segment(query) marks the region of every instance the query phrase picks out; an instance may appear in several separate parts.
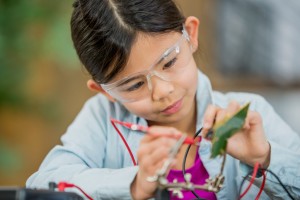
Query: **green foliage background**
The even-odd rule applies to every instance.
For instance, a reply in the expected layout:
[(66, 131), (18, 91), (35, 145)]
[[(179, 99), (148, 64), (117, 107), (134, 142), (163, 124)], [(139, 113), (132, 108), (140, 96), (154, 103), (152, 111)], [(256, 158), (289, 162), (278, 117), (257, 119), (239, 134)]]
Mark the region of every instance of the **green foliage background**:
[(22, 86), (29, 72), (29, 64), (30, 60), (36, 57), (40, 57), (45, 56), (51, 59), (59, 60), (64, 63), (70, 63), (62, 66), (72, 66), (76, 60), (74, 50), (70, 44), (69, 27), (68, 27), (72, 1), (50, 0), (52, 1), (42, 0), (1, 0), (0, 3), (0, 87), (0, 106), (7, 104), (16, 106), (23, 105), (25, 95)]
[[(86, 77), (82, 70), (71, 41), (70, 28), (70, 20), (73, 0), (0, 0), (0, 178), (0, 185), (24, 185), (27, 177), (35, 171), (45, 155), (54, 144), (59, 143), (59, 138), (80, 108), (89, 93), (85, 92), (84, 82)], [(71, 105), (65, 109), (66, 104)]]

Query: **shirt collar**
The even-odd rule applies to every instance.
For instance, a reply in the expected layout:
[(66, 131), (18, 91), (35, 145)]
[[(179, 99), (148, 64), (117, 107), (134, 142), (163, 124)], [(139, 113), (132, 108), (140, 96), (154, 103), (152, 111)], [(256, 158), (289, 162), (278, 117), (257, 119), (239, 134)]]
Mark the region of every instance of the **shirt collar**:
[(196, 94), (196, 99), (197, 115), (197, 119), (196, 130), (199, 130), (203, 125), (203, 117), (208, 105), (211, 104), (215, 103), (214, 102), (212, 95), (212, 90), (211, 83), (207, 76), (204, 74), (199, 70), (198, 71), (198, 84)]

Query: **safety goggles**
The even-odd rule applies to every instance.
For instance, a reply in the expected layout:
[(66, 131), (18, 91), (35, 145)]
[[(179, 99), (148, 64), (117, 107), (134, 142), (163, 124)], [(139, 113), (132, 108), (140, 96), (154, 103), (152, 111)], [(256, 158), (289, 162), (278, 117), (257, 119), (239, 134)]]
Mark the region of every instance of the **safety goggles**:
[(130, 75), (112, 83), (105, 84), (101, 84), (102, 88), (113, 97), (118, 100), (122, 102), (131, 102), (141, 100), (152, 94), (152, 84), (151, 79), (155, 76), (159, 78), (164, 81), (172, 81), (177, 79), (182, 73), (186, 68), (192, 56), (192, 53), (189, 36), (185, 28), (182, 29), (182, 35), (177, 42), (168, 49), (158, 58), (154, 64), (150, 66), (147, 70), (143, 71)]

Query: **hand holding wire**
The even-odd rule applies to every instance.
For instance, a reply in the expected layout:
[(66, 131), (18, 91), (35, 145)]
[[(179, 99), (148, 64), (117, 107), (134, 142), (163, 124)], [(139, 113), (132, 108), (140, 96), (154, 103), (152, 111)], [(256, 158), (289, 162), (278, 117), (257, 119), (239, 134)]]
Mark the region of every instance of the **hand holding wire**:
[[(140, 125), (127, 122), (124, 122), (111, 118), (111, 122), (119, 124), (131, 130), (135, 131), (139, 131), (150, 134), (155, 137), (166, 136), (164, 137), (169, 137), (177, 139), (180, 139), (184, 134), (175, 130), (174, 128), (170, 128), (170, 131), (168, 132), (162, 133), (157, 131), (156, 132), (157, 128), (154, 128)], [(186, 136), (184, 142), (182, 143), (187, 144), (198, 145), (200, 144), (196, 140), (191, 137)]]
[[(149, 130), (144, 136), (141, 140), (137, 153), (137, 156), (139, 164), (139, 169), (135, 179), (132, 187), (135, 192), (139, 194), (138, 196), (146, 199), (152, 197), (158, 186), (161, 175), (167, 174), (170, 169), (175, 165), (177, 165), (177, 154), (180, 149), (186, 138), (186, 135), (180, 133), (178, 130), (166, 127), (153, 126)], [(177, 139), (178, 135), (181, 138)], [(174, 134), (177, 137), (173, 137)]]
[(187, 136), (186, 135), (182, 135), (180, 138), (171, 149), (169, 153), (168, 159), (164, 162), (162, 167), (161, 169), (157, 171), (156, 175), (151, 177), (147, 177), (146, 181), (147, 180), (149, 182), (153, 182), (157, 181), (160, 177), (162, 177), (166, 176), (168, 171), (170, 168), (172, 163), (179, 151), (182, 145), (185, 141)]

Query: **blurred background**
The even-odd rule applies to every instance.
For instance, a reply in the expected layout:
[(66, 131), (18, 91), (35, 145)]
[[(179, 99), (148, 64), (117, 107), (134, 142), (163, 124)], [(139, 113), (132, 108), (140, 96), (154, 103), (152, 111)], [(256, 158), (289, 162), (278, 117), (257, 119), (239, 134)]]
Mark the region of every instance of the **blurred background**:
[[(90, 78), (80, 63), (72, 46), (69, 23), (72, 10), (72, 0), (29, 0), (0, 0), (0, 186), (7, 185), (13, 185), (24, 186), (26, 180), (32, 173), (36, 171), (49, 150), (55, 145), (60, 143), (59, 139), (81, 108), (84, 102), (93, 94), (86, 89), (86, 81)], [(186, 16), (191, 15), (197, 16), (200, 20), (199, 45), (200, 49), (196, 56), (197, 62), (201, 70), (211, 78), (214, 89), (222, 91), (242, 91), (258, 93), (265, 97), (274, 107), (277, 112), (300, 134), (300, 108), (299, 104), (300, 94), (300, 57), (298, 53), (300, 49), (300, 23), (295, 20), (300, 18), (300, 2), (296, 0), (289, 0), (288, 3), (277, 0), (197, 0), (176, 0)]]

